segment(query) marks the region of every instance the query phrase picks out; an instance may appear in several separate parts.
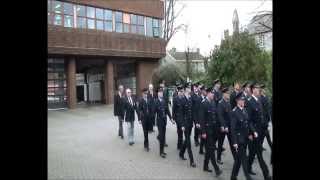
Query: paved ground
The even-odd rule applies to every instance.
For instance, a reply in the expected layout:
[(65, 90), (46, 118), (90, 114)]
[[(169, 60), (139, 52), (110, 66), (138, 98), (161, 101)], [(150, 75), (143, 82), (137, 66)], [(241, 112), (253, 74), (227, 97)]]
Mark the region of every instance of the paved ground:
[[(143, 133), (141, 125), (135, 122), (135, 144), (132, 146), (128, 146), (126, 135), (123, 141), (117, 136), (118, 126), (118, 122), (113, 116), (113, 111), (112, 106), (101, 105), (92, 107), (80, 108), (74, 110), (48, 111), (48, 179), (92, 179), (176, 179), (213, 179), (226, 180), (230, 178), (233, 161), (229, 149), (227, 139), (225, 141), (226, 150), (222, 157), (224, 164), (220, 166), (224, 174), (217, 179), (214, 173), (206, 173), (202, 171), (204, 155), (198, 155), (199, 147), (195, 147), (192, 137), (192, 148), (197, 168), (191, 168), (189, 165), (189, 160), (185, 161), (179, 160), (176, 145), (177, 138), (176, 131), (176, 127), (169, 122), (167, 126), (167, 144), (170, 146), (165, 149), (167, 153), (167, 159), (162, 159), (159, 155), (159, 145), (156, 136), (157, 132), (149, 134), (150, 148), (150, 152), (143, 151)], [(257, 180), (263, 180), (262, 173), (257, 162), (254, 165), (254, 171), (258, 173), (254, 178)], [(265, 146), (268, 150), (264, 152), (264, 158), (269, 166), (270, 154), (270, 149), (266, 143)], [(238, 179), (244, 179), (241, 168)], [(214, 168), (209, 164), (210, 169)], [(184, 157), (188, 158), (187, 153)], [(272, 172), (270, 165), (269, 170)]]

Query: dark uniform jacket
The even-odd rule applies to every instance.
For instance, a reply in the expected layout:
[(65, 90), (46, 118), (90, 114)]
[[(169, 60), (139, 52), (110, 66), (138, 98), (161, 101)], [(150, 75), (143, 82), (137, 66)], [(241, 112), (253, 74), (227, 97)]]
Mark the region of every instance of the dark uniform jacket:
[(119, 116), (123, 118), (123, 97), (125, 96), (120, 97), (118, 93), (114, 95), (114, 116)]
[(230, 95), (230, 99), (231, 109), (232, 109), (237, 106), (235, 96), (236, 98), (236, 94), (237, 96), (240, 92), (241, 91), (237, 92), (236, 92), (234, 89)]
[(139, 120), (143, 121), (148, 120), (150, 119), (152, 111), (152, 106), (151, 101), (148, 97), (146, 102), (142, 96), (139, 100), (138, 105), (138, 114)]
[(192, 107), (192, 100), (191, 95), (188, 99), (185, 95), (183, 98), (184, 103), (183, 101), (183, 120), (181, 126), (188, 128), (192, 127), (193, 125)]
[(216, 103), (217, 105), (218, 103), (222, 98), (222, 92), (219, 90), (217, 90), (213, 89), (214, 97), (214, 99)]
[(236, 107), (232, 110), (231, 115), (231, 131), (232, 143), (235, 144), (244, 144), (247, 142), (249, 134), (250, 134), (250, 130), (253, 131), (252, 126), (249, 125), (249, 118), (248, 114), (245, 109), (244, 107), (242, 111), (239, 107)]
[(128, 97), (124, 97), (124, 111), (125, 121), (127, 122), (131, 122), (135, 120), (135, 112), (137, 108), (136, 103), (133, 97), (131, 97), (132, 101), (132, 104), (130, 104), (129, 99)]
[(263, 110), (265, 121), (269, 123), (271, 119), (271, 108), (269, 98), (267, 96), (263, 96), (262, 94), (261, 99), (260, 97), (263, 106)]
[(171, 114), (169, 110), (168, 105), (165, 100), (162, 99), (161, 101), (158, 99), (156, 99), (155, 102), (155, 110), (157, 122), (157, 126), (166, 126), (167, 122), (167, 114), (171, 120), (171, 117), (172, 119)]
[(262, 103), (260, 99), (261, 98), (258, 98), (258, 102), (253, 98), (255, 97), (251, 97), (249, 101), (248, 102), (247, 110), (249, 117), (249, 123), (251, 123), (255, 131), (261, 132), (266, 124), (266, 122), (264, 119), (263, 108)]
[(214, 100), (210, 102), (208, 101), (210, 100), (206, 99), (201, 103), (200, 111), (200, 115), (199, 120), (200, 118), (201, 134), (207, 133), (205, 134), (212, 134), (217, 130), (218, 126), (217, 109)]
[(191, 97), (192, 99), (192, 116), (194, 123), (199, 123), (199, 112), (200, 106), (202, 99), (203, 98), (199, 95), (195, 93), (192, 93)]
[(230, 103), (226, 101), (222, 98), (223, 99), (219, 101), (217, 109), (219, 122), (220, 127), (226, 127), (224, 128), (228, 127), (230, 130), (231, 122), (230, 114), (231, 110), (231, 106)]
[(155, 108), (154, 110), (155, 106), (155, 100), (157, 99), (156, 94), (154, 91), (152, 95), (151, 94), (148, 90), (147, 98), (149, 99), (152, 106), (152, 111), (151, 116), (155, 117), (154, 116), (154, 114)]
[(184, 102), (183, 97), (181, 98), (180, 99), (178, 95), (175, 97), (174, 97), (173, 101), (172, 112), (173, 116), (173, 120), (176, 121), (177, 125), (178, 123), (180, 126), (183, 121), (183, 113), (184, 113), (183, 109), (185, 101)]
[(167, 87), (164, 87), (163, 92), (163, 97), (166, 102), (166, 103), (171, 104), (169, 100), (169, 91)]

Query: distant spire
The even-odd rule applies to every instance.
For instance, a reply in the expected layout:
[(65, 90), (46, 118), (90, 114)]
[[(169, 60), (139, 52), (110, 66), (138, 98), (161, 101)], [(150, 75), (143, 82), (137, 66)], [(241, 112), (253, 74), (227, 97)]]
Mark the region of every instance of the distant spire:
[(233, 25), (233, 31), (234, 33), (238, 33), (239, 31), (239, 20), (237, 11), (235, 8), (233, 15), (232, 23)]

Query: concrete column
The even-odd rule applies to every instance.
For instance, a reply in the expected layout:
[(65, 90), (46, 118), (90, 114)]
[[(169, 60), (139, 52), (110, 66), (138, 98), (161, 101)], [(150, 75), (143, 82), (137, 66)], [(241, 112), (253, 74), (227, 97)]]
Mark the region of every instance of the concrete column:
[(71, 59), (67, 59), (67, 98), (68, 106), (71, 110), (72, 109), (76, 108), (77, 99), (76, 92), (76, 65), (75, 58), (69, 58)]
[(106, 65), (105, 66), (105, 84), (104, 82), (105, 88), (105, 94), (106, 104), (113, 104), (114, 92), (114, 76), (113, 71), (114, 73), (113, 67), (113, 63), (111, 61), (107, 61)]
[[(149, 84), (153, 82), (152, 81), (153, 71), (159, 66), (158, 61), (147, 61), (149, 62), (143, 61), (138, 61), (136, 67), (136, 79), (137, 95), (138, 97), (141, 96), (141, 91), (144, 87), (148, 87)], [(154, 87), (155, 89), (156, 85), (154, 85)]]

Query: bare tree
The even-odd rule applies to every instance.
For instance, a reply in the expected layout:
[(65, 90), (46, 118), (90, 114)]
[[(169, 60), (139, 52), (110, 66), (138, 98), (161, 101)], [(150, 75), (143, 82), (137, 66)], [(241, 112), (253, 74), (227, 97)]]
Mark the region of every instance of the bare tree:
[[(176, 20), (179, 16), (184, 8), (185, 8), (185, 4), (179, 9), (178, 10), (176, 4), (178, 0), (164, 0), (164, 17), (163, 36), (167, 46), (170, 40), (173, 36), (176, 33), (186, 25), (182, 24), (176, 25)], [(178, 11), (177, 12), (177, 13), (174, 12)]]

